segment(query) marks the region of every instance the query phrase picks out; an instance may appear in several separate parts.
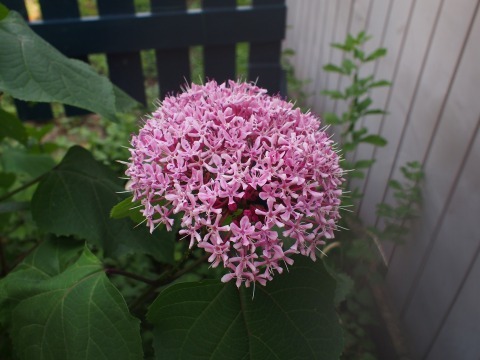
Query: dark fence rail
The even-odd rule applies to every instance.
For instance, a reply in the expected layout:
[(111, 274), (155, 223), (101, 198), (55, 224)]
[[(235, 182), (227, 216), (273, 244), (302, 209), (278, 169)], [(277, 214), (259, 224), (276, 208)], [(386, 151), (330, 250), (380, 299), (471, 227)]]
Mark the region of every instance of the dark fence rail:
[[(114, 83), (138, 101), (145, 104), (146, 99), (140, 51), (154, 49), (155, 53), (160, 97), (179, 90), (184, 83), (191, 80), (189, 50), (191, 46), (203, 46), (204, 77), (222, 82), (228, 79), (235, 79), (236, 57), (236, 43), (249, 42), (248, 80), (253, 80), (273, 94), (281, 92), (284, 85), (280, 61), (281, 53), (281, 42), (285, 36), (286, 20), (286, 9), (285, 0), (254, 0), (252, 6), (236, 7), (236, 0), (203, 0), (201, 9), (188, 10), (184, 0), (151, 0), (151, 13), (135, 13), (134, 0), (97, 0), (98, 17), (80, 17), (77, 0), (40, 0), (43, 20), (29, 22), (33, 30), (67, 56), (86, 61), (89, 54), (106, 53), (109, 77)], [(33, 105), (17, 102), (18, 115), (23, 119), (34, 120), (44, 120), (53, 118), (49, 103)], [(27, 17), (27, 11), (23, 0), (5, 0), (5, 5)], [(82, 110), (66, 106), (66, 115), (79, 115)]]

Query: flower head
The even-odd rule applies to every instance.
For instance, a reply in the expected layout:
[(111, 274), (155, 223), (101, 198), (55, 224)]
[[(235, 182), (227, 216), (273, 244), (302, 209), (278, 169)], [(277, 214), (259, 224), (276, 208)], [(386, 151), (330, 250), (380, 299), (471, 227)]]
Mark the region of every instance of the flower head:
[(285, 266), (294, 263), (290, 256), (297, 253), (316, 259), (316, 247), (332, 237), (338, 219), (343, 171), (339, 166), (339, 157), (332, 147), (333, 143), (321, 129), (319, 119), (310, 113), (305, 114), (280, 98), (268, 96), (265, 90), (248, 83), (230, 82), (219, 85), (213, 80), (203, 85), (194, 85), (180, 95), (167, 97), (146, 122), (138, 135), (132, 137), (130, 162), (126, 173), (131, 179), (130, 184), (135, 200), (140, 200), (143, 206), (143, 213), (152, 232), (160, 223), (171, 229), (173, 215), (179, 212), (182, 216), (180, 232), (190, 239), (190, 247), (196, 245), (212, 255), (208, 259), (214, 267), (221, 264), (230, 271), (221, 281), (236, 279), (237, 286), (254, 282), (264, 284)]

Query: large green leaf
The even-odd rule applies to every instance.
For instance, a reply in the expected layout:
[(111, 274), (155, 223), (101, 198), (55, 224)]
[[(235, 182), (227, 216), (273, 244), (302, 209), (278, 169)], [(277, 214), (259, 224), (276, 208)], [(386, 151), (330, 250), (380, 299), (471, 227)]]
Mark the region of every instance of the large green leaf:
[(236, 288), (234, 283), (223, 284), (216, 281), (176, 284), (164, 290), (150, 307), (147, 317), (150, 322), (154, 324), (154, 342), (157, 359), (323, 359), (328, 360), (337, 359), (342, 351), (343, 343), (342, 333), (333, 305), (335, 283), (326, 271), (321, 261), (314, 263), (304, 258), (296, 258), (296, 262), (288, 273), (278, 276), (265, 287), (258, 285), (253, 299), (252, 288)]
[(123, 298), (104, 273), (102, 264), (86, 247), (81, 256), (70, 266), (65, 268), (67, 261), (78, 248), (70, 242), (61, 244), (57, 241), (44, 244), (37, 249), (13, 272), (0, 283), (0, 294), (6, 294), (9, 304), (13, 309), (11, 313), (11, 336), (17, 355), (22, 359), (142, 359), (142, 349), (139, 331), (139, 321), (131, 316)]
[(134, 100), (117, 88), (105, 77), (99, 75), (88, 65), (80, 61), (67, 58), (32, 31), (19, 14), (14, 11), (10, 11), (0, 22), (0, 91), (3, 91), (20, 100), (40, 102), (58, 102), (83, 108), (102, 115), (110, 119), (116, 119), (115, 114), (120, 111), (124, 111), (136, 104)]
[(173, 263), (173, 233), (168, 233), (166, 237), (158, 239), (158, 235), (166, 235), (162, 233), (151, 235), (143, 225), (136, 228), (134, 223), (128, 218), (117, 220), (109, 217), (111, 208), (124, 198), (119, 192), (125, 192), (122, 183), (110, 169), (95, 160), (90, 152), (79, 146), (73, 146), (67, 153), (59, 165), (42, 179), (32, 199), (32, 216), (41, 230), (58, 235), (73, 235), (86, 240), (103, 248), (108, 255), (117, 256), (123, 253), (135, 251), (151, 254), (161, 261)]

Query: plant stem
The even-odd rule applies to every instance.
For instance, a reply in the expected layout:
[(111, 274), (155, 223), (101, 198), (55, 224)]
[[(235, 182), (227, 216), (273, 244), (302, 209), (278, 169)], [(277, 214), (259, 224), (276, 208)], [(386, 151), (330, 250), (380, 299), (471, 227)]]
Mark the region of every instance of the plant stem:
[(7, 275), (8, 273), (8, 268), (5, 255), (4, 250), (3, 238), (0, 237), (0, 277), (3, 277)]
[(35, 184), (41, 180), (45, 175), (46, 174), (43, 174), (39, 176), (22, 185), (16, 189), (10, 192), (5, 194), (2, 196), (0, 196), (0, 201), (6, 200), (7, 199), (24, 190)]
[(132, 273), (120, 269), (112, 268), (109, 268), (105, 269), (106, 274), (113, 274), (120, 275), (134, 279), (145, 283), (150, 285), (154, 285), (155, 284), (155, 280), (148, 279), (142, 276)]
[(130, 304), (130, 308), (133, 312), (136, 309), (153, 294), (158, 287), (168, 284), (172, 282), (195, 268), (200, 264), (207, 260), (210, 255), (206, 254), (195, 261), (189, 266), (177, 271), (177, 269), (186, 261), (182, 260), (180, 261), (177, 266), (168, 271), (164, 273), (147, 288), (135, 301)]

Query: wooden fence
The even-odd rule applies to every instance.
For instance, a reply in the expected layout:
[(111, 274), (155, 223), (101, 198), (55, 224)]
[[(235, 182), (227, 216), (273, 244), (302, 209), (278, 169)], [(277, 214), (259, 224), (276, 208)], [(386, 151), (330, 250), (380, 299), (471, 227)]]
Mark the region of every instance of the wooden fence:
[(329, 43), (343, 41), (347, 34), (365, 30), (374, 37), (366, 46), (367, 51), (382, 46), (388, 49), (387, 57), (369, 66), (366, 72), (374, 72), (378, 78), (392, 80), (394, 84), (390, 89), (379, 89), (372, 93), (375, 107), (385, 108), (391, 113), (382, 119), (365, 119), (365, 123), (373, 132), (381, 134), (388, 139), (388, 146), (375, 150), (368, 146), (362, 146), (355, 155), (356, 159), (377, 158), (376, 162), (363, 182), (359, 183), (365, 195), (358, 210), (364, 221), (371, 225), (380, 223), (375, 214), (376, 203), (393, 200), (387, 185), (387, 180), (400, 177), (399, 167), (409, 161), (421, 161), (426, 176), (423, 188), (424, 201), (421, 217), (412, 227), (412, 234), (405, 245), (383, 247), (389, 262), (387, 282), (399, 314), (404, 324), (414, 358), (434, 360), (449, 359), (480, 359), (480, 312), (478, 306), (480, 299), (480, 233), (477, 222), (480, 218), (480, 133), (480, 29), (479, 0), (287, 0), (289, 26), (284, 47), (296, 51), (293, 63), (299, 78), (312, 80), (306, 88), (311, 95), (307, 104), (316, 112), (342, 111), (342, 105), (319, 95), (319, 90), (340, 88), (344, 85), (338, 76), (322, 72), (322, 65), (330, 62), (338, 63), (342, 55), (340, 51), (331, 49)]

